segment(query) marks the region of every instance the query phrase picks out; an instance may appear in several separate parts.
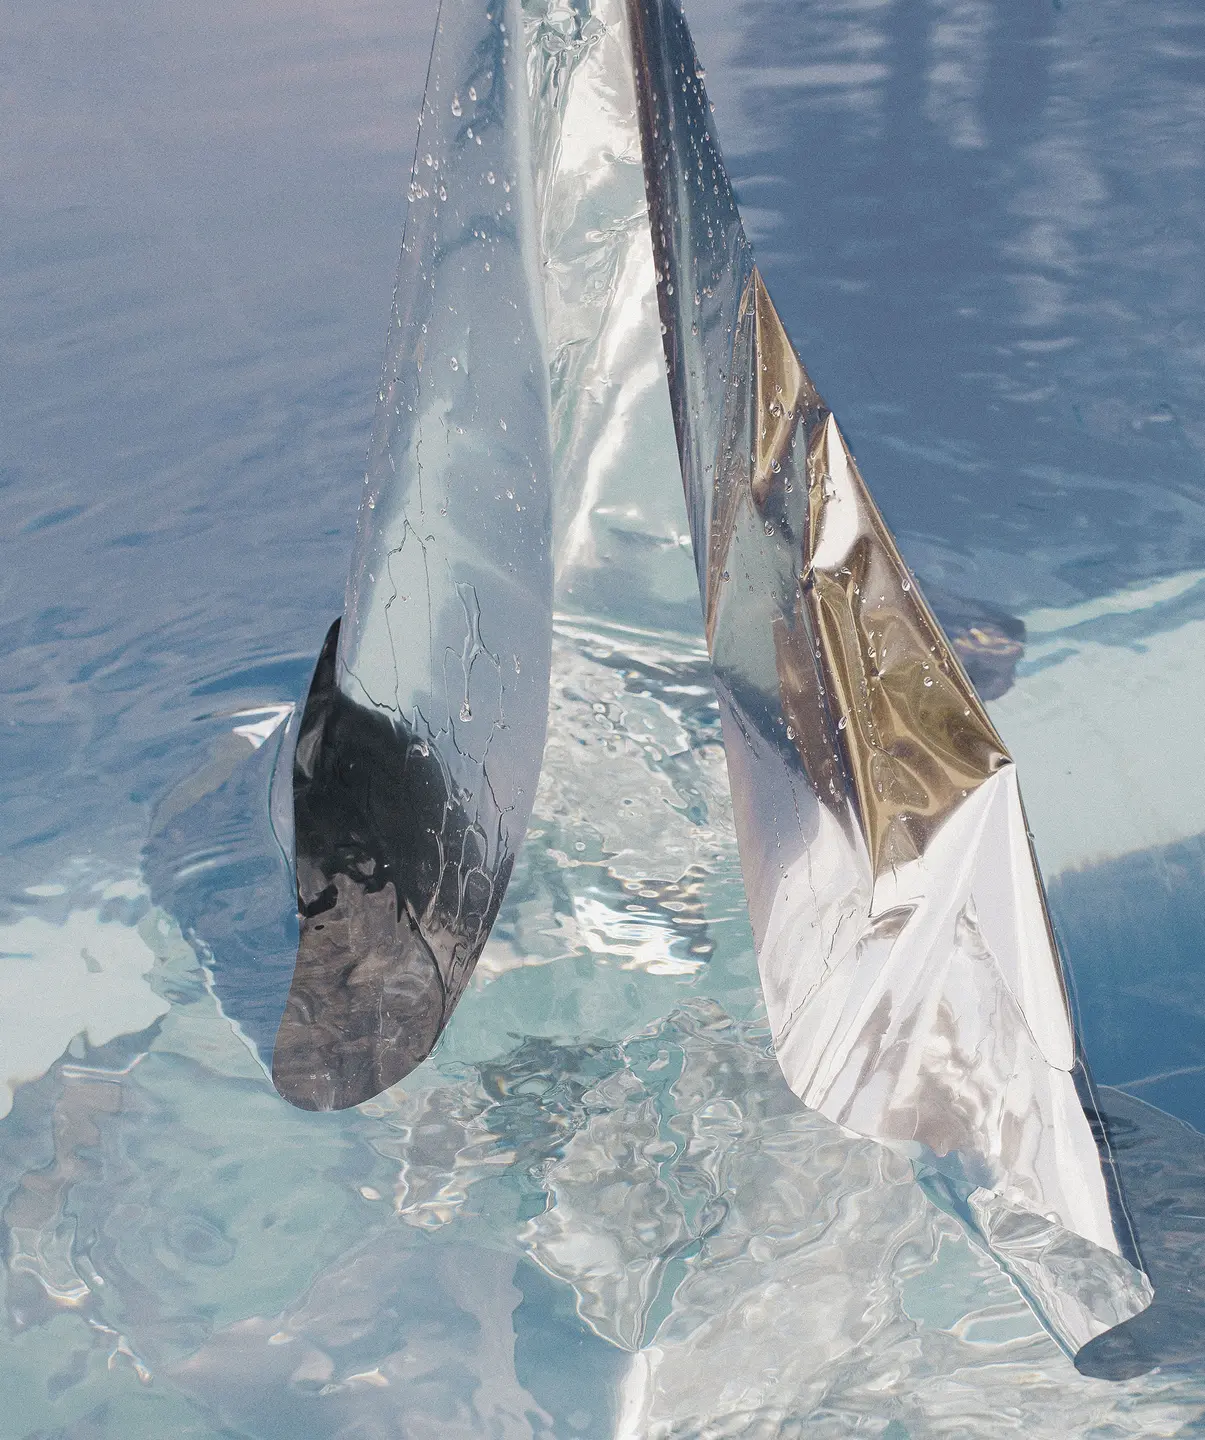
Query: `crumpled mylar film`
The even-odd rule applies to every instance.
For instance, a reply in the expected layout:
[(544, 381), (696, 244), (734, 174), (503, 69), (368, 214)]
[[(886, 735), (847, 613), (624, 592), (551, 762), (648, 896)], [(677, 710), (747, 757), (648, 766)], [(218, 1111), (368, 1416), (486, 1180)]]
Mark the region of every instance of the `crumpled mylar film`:
[(444, 0), (428, 86), (389, 353), (343, 627), (329, 639), (302, 722), (294, 778), (302, 947), (273, 1070), (284, 1095), (312, 1106), (355, 1104), (402, 1076), (429, 1052), (469, 977), (501, 898), (538, 778), (547, 702), (551, 608), (682, 602), (653, 592), (640, 547), (677, 545), (680, 475), (723, 724), (749, 906), (779, 1063), (795, 1094), (833, 1121), (906, 1153), (931, 1195), (979, 1236), (1071, 1353), (1150, 1302), (1078, 1045), (1011, 758), (898, 552), (835, 423), (790, 343), (753, 261), (710, 123), (702, 76), (676, 0), (591, 1), (570, 7), (541, 0)]

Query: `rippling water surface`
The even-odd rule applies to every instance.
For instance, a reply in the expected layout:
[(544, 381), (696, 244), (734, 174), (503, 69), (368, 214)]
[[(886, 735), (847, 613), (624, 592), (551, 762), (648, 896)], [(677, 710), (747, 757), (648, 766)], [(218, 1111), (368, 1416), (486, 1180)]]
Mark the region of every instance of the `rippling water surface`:
[[(378, 1101), (338, 1115), (304, 1115), (277, 1100), (254, 1050), (275, 1024), (266, 998), (293, 963), (291, 890), (268, 810), (281, 716), (303, 696), (317, 648), (341, 603), (434, 9), (354, 0), (98, 6), (82, 0), (0, 2), (0, 588), (3, 865), (0, 906), (0, 1436), (83, 1437), (671, 1436), (1104, 1437), (1205, 1435), (1205, 769), (1199, 751), (1205, 616), (1205, 13), (1191, 0), (692, 0), (688, 9), (744, 212), (777, 302), (913, 566), (979, 671), (1020, 769), (1093, 1064), (1112, 1117), (1148, 1262), (1171, 1305), (1159, 1370), (1117, 1384), (1078, 1375), (1000, 1274), (885, 1153), (801, 1109), (779, 1076), (763, 1023), (705, 647), (683, 612), (562, 617), (556, 635), (548, 753), (529, 838), (471, 989), (433, 1059)], [(683, 548), (648, 544), (662, 594), (682, 593)]]

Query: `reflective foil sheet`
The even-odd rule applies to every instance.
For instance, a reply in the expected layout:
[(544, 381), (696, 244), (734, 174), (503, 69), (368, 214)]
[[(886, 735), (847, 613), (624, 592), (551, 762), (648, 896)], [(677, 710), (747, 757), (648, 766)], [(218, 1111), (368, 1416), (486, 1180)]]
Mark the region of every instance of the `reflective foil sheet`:
[[(1071, 1354), (1151, 1300), (1076, 1036), (1011, 757), (889, 534), (839, 430), (795, 352), (757, 270), (727, 178), (685, 19), (670, 0), (606, 0), (574, 6), (471, 0), (442, 8), (424, 111), (386, 369), (344, 618), (328, 637), (298, 734), (293, 782), (301, 942), (273, 1072), (285, 1097), (316, 1109), (358, 1103), (402, 1077), (430, 1052), (467, 982), (496, 914), (538, 781), (547, 709), (552, 607), (623, 618), (659, 605), (670, 622), (699, 596), (719, 700), (748, 902), (777, 1059), (795, 1095), (829, 1120), (905, 1155), (926, 1188), (993, 1255)], [(682, 557), (655, 567), (661, 592), (650, 593), (651, 551)]]
[(931, 1191), (982, 1238), (1070, 1352), (1147, 1306), (1153, 1292), (1140, 1267), (1075, 1032), (1012, 760), (892, 540), (836, 424), (791, 345), (758, 272), (724, 170), (690, 33), (674, 0), (630, 0), (650, 212), (669, 384), (709, 647), (719, 696), (748, 901), (778, 1060), (795, 1094), (830, 1120), (906, 1152)]

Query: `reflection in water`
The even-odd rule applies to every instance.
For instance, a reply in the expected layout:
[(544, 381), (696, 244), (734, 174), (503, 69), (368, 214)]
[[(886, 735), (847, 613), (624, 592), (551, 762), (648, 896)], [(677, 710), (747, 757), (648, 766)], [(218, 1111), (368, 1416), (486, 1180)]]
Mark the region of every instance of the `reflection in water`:
[[(629, 628), (582, 622), (555, 662), (549, 770), (493, 937), (442, 1048), (401, 1093), (337, 1117), (289, 1111), (240, 1034), (270, 1048), (294, 956), (290, 897), (266, 815), (272, 745), (249, 753), (238, 712), (303, 701), (313, 657), (339, 601), (432, 13), (349, 0), (337, 15), (291, 0), (206, 11), (161, 5), (83, 14), (77, 0), (14, 0), (0, 278), (5, 302), (0, 546), (5, 549), (5, 927), (32, 916), (46, 928), (0, 936), (0, 952), (72, 958), (93, 911), (124, 928), (140, 993), (103, 1048), (34, 1057), (0, 1127), (4, 1421), (15, 1435), (412, 1434), (811, 1434), (1192, 1435), (1204, 1412), (1192, 1278), (1201, 1212), (1196, 1133), (1102, 1091), (1138, 1232), (1166, 1306), (1145, 1313), (1171, 1333), (1109, 1339), (1176, 1364), (1116, 1385), (1076, 1375), (957, 1227), (913, 1187), (791, 1101), (755, 1023), (756, 982), (700, 640), (654, 633), (686, 625), (678, 523), (596, 515), (591, 541), (624, 574), (656, 577), (651, 593), (583, 599)], [(1201, 571), (1202, 14), (1189, 0), (1049, 5), (692, 0), (689, 10), (726, 154), (769, 286), (948, 632), (1023, 617), (1027, 647), (992, 717), (1020, 764), (1096, 1074), (1202, 1125), (1201, 815), (1187, 715), (1200, 708), (1196, 599), (1148, 595), (1151, 583)], [(584, 1182), (622, 1159), (640, 1168), (648, 1250), (623, 1188)], [(694, 874), (711, 949), (699, 964), (673, 888)], [(155, 809), (146, 873), (158, 910), (130, 875)], [(709, 1009), (667, 1015), (709, 997), (738, 1021), (727, 1033)], [(560, 1206), (580, 1219), (581, 1255), (566, 1248)], [(70, 1021), (67, 988), (46, 984), (42, 998)], [(706, 1084), (665, 1098), (686, 1067)], [(845, 1324), (859, 1344), (829, 1353)]]
[(472, 798), (460, 790), (430, 734), (416, 734), (404, 721), (348, 699), (336, 684), (336, 648), (341, 627), (335, 622), (320, 657), (297, 734), (293, 768), (297, 893), (300, 924), (297, 965), (272, 1057), (273, 1079), (282, 1096), (308, 1109), (339, 1109), (377, 1095), (427, 1058), (466, 985), (497, 912), (514, 858), (502, 845), (502, 817), (488, 785)]

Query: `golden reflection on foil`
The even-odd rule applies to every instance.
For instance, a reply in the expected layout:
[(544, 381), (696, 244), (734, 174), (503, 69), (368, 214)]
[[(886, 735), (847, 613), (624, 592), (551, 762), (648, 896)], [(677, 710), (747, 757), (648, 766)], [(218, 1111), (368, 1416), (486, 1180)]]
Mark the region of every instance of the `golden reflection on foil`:
[[(793, 738), (808, 775), (823, 777), (828, 767), (814, 753), (816, 687), (808, 672), (818, 669), (857, 802), (876, 877), (923, 854), (929, 837), (967, 796), (1010, 759), (964, 670), (907, 569), (836, 424), (801, 364), (757, 269), (752, 269), (740, 305), (741, 331), (752, 330), (753, 441), (747, 475), (719, 467), (713, 514), (727, 519), (713, 528), (710, 595), (720, 595), (739, 495), (745, 486), (769, 534), (776, 489), (788, 495), (800, 480), (807, 497), (801, 537), (783, 525), (783, 544), (797, 543), (798, 601), (791, 621), (774, 617), (780, 702), (792, 719)], [(746, 392), (744, 368), (735, 364), (729, 385), (733, 393)], [(717, 610), (712, 604), (709, 631), (714, 640)], [(802, 439), (804, 466), (796, 461)]]

